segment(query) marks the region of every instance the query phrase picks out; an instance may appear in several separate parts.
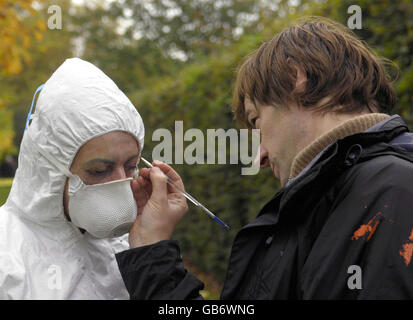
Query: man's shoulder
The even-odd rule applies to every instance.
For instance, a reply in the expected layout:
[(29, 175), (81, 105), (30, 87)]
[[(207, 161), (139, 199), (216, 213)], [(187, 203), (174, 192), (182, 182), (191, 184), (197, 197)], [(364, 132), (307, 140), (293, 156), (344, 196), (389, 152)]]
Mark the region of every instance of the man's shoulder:
[(411, 160), (407, 157), (403, 157), (396, 154), (383, 154), (385, 155), (376, 156), (359, 163), (346, 173), (344, 177), (344, 183), (347, 185), (358, 186), (372, 190), (375, 189), (390, 188), (394, 188), (398, 189), (403, 188), (409, 188), (413, 194), (413, 159)]
[(398, 173), (413, 174), (413, 155), (406, 156), (400, 155), (396, 153), (390, 154), (385, 154), (373, 157), (364, 161), (362, 161), (358, 167), (358, 169), (356, 165), (356, 171), (359, 171), (359, 173), (364, 173), (366, 174), (373, 173), (377, 174), (377, 172), (386, 173), (390, 173), (396, 174)]

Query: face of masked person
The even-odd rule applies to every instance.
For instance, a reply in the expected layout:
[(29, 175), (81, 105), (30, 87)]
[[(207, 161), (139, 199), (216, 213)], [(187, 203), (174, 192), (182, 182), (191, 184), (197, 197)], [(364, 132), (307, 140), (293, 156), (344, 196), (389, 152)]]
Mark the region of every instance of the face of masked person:
[(138, 143), (132, 135), (121, 131), (114, 131), (92, 139), (86, 143), (80, 148), (73, 161), (70, 170), (74, 176), (66, 180), (64, 196), (64, 208), (66, 217), (78, 227), (99, 238), (115, 237), (127, 233), (137, 214), (136, 202), (133, 197), (130, 185), (130, 178), (134, 175), (140, 152)]

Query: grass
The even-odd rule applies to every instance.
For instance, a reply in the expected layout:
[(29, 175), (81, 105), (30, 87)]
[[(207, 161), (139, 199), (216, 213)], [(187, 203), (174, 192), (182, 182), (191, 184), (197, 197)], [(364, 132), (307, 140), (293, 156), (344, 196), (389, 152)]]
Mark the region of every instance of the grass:
[(6, 201), (9, 194), (13, 179), (14, 178), (0, 178), (0, 206), (2, 206), (5, 202)]

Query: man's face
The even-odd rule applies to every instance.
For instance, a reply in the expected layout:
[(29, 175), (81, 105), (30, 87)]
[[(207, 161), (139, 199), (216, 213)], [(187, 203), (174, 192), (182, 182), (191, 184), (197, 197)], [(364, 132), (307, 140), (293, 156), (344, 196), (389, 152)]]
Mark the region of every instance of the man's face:
[[(80, 148), (73, 161), (70, 170), (74, 174), (78, 175), (86, 185), (99, 184), (111, 181), (123, 179), (133, 176), (137, 164), (139, 160), (139, 145), (135, 138), (126, 132), (118, 131), (114, 131), (92, 139), (86, 143)], [(67, 180), (65, 185), (64, 198), (65, 214), (68, 207)]]
[(283, 185), (288, 181), (291, 164), (301, 145), (307, 140), (305, 132), (306, 119), (308, 119), (308, 112), (304, 111), (296, 106), (290, 106), (286, 107), (267, 105), (254, 104), (248, 97), (245, 101), (245, 110), (248, 121), (253, 128), (260, 129), (261, 138), (260, 151), (260, 167), (263, 168), (270, 166), (275, 177), (279, 179)]

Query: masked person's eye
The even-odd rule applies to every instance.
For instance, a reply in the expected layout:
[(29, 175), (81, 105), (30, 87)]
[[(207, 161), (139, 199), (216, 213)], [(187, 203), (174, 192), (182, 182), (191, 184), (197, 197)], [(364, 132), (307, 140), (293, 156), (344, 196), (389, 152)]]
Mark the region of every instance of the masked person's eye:
[(131, 177), (135, 176), (136, 171), (137, 167), (137, 166), (136, 162), (135, 164), (129, 164), (125, 165), (125, 172), (127, 176), (127, 177)]
[(98, 177), (104, 176), (108, 174), (109, 170), (87, 170), (88, 173), (93, 176)]
[(125, 168), (129, 171), (130, 171), (136, 170), (136, 165), (130, 165), (132, 166), (128, 166)]

